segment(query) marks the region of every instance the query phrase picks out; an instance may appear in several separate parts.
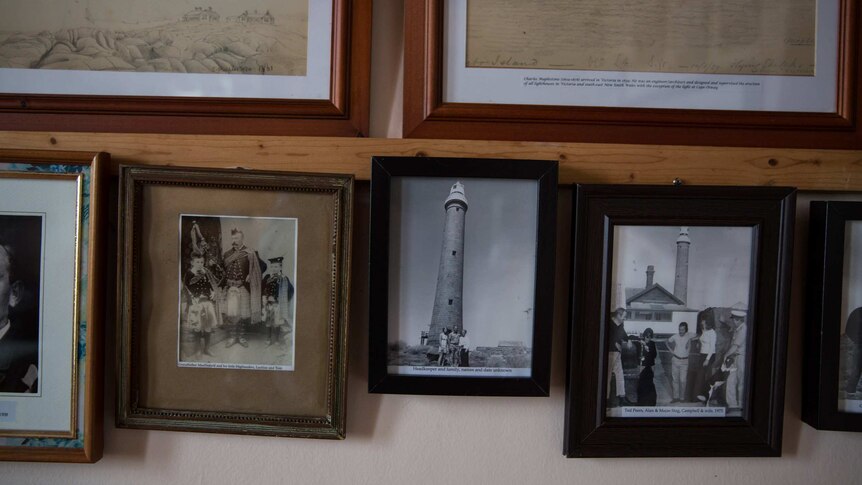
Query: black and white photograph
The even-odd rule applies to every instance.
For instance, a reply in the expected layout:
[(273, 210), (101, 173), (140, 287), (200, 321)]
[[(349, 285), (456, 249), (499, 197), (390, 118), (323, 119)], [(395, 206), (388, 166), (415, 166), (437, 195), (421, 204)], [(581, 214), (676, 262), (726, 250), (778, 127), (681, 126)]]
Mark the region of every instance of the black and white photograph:
[(750, 227), (700, 227), (619, 225), (614, 227), (611, 312), (607, 330), (607, 360), (608, 364), (607, 415), (615, 417), (661, 418), (741, 416), (746, 406), (746, 378), (750, 368), (747, 350), (750, 346), (752, 333), (750, 316), (754, 230)]
[(0, 395), (40, 394), (39, 382), (41, 357), (41, 290), (42, 286), (44, 218), (42, 214), (0, 213)]
[(535, 180), (431, 177), (393, 177), (391, 185), (390, 228), (387, 372), (396, 375), (469, 377), (530, 377), (532, 364), (537, 246), (537, 211), (539, 183)]
[(838, 411), (850, 413), (862, 413), (862, 391), (860, 391), (860, 375), (862, 375), (862, 221), (853, 220), (845, 222), (844, 260), (843, 279), (842, 285), (843, 291), (841, 309), (841, 328), (838, 391)]
[(298, 221), (294, 218), (247, 217), (181, 214), (179, 225), (180, 235), (178, 367), (194, 367), (293, 371), (294, 367), (296, 294), (296, 270)]

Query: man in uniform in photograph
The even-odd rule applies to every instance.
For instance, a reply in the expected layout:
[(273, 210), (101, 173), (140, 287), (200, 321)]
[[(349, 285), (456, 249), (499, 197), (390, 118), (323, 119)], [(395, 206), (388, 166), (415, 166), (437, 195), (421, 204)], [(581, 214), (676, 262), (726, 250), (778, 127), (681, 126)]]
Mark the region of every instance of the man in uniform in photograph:
[(672, 355), (671, 377), (673, 390), (672, 403), (682, 402), (685, 396), (686, 384), (687, 379), (690, 348), (690, 342), (693, 336), (688, 331), (688, 326), (687, 322), (680, 322), (678, 329), (678, 334), (673, 335), (667, 339), (667, 346)]
[(747, 332), (746, 317), (746, 312), (739, 310), (732, 310), (731, 315), (731, 319), (734, 327), (730, 347), (724, 357), (733, 357), (735, 365), (733, 370), (729, 373), (726, 383), (726, 397), (727, 405), (730, 410), (741, 410), (744, 404), (743, 402), (746, 359)]
[(618, 307), (611, 318), (610, 333), (610, 346), (608, 364), (608, 398), (610, 399), (612, 377), (614, 377), (618, 406), (630, 406), (634, 404), (628, 400), (626, 396), (624, 373), (622, 363), (622, 349), (623, 343), (629, 340), (628, 334), (625, 330), (624, 325), (626, 310), (622, 307)]
[(258, 257), (257, 252), (245, 246), (243, 232), (234, 228), (231, 232), (231, 249), (225, 252), (223, 256), (226, 278), (225, 308), (222, 309), (232, 330), (231, 338), (227, 339), (226, 348), (238, 343), (244, 347), (249, 346), (246, 337), (246, 327), (251, 323), (259, 323), (261, 319), (261, 294), (262, 274), (266, 268), (266, 264)]
[(262, 285), (262, 302), (264, 309), (265, 317), (264, 321), (267, 328), (267, 346), (279, 340), (279, 329), (284, 327), (286, 333), (291, 330), (290, 313), (290, 306), (294, 293), (294, 286), (288, 277), (282, 274), (283, 262), (284, 257), (268, 258), (270, 272), (264, 277)]
[(217, 302), (216, 294), (221, 282), (221, 268), (213, 264), (211, 268), (205, 267), (204, 262), (205, 258), (203, 254), (192, 253), (190, 262), (191, 266), (183, 278), (184, 285), (190, 296), (190, 303), (188, 307), (186, 322), (194, 337), (196, 346), (203, 340), (200, 353), (211, 356), (209, 349), (211, 336), (216, 327), (221, 326), (220, 313), (216, 308)]
[(27, 325), (35, 326), (38, 322), (15, 322), (11, 320), (10, 311), (21, 301), (22, 282), (16, 278), (16, 267), (15, 254), (11, 246), (0, 241), (0, 392), (19, 393), (33, 393), (38, 392), (38, 339), (27, 334)]
[(460, 346), (460, 367), (469, 367), (470, 340), (467, 336), (467, 331), (463, 328), (461, 329)]

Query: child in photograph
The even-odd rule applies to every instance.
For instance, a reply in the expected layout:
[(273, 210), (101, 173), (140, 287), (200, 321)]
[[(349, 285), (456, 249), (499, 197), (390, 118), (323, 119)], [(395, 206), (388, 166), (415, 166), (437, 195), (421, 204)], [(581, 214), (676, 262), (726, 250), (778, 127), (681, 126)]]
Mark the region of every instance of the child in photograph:
[(290, 304), (294, 294), (294, 286), (288, 277), (282, 273), (283, 257), (268, 258), (270, 271), (264, 278), (262, 284), (262, 302), (265, 316), (264, 321), (267, 331), (267, 339), (266, 343), (268, 346), (279, 341), (280, 330), (284, 329), (285, 334), (290, 331), (291, 324), (290, 319)]
[(657, 354), (656, 344), (653, 340), (654, 332), (651, 328), (646, 328), (642, 334), (641, 364), (643, 368), (639, 376), (637, 388), (637, 406), (655, 406), (657, 401), (657, 394), (654, 382), (654, 375), (653, 368)]
[(196, 344), (201, 345), (200, 353), (211, 356), (209, 349), (211, 335), (215, 328), (221, 326), (220, 315), (215, 306), (217, 301), (216, 295), (220, 279), (209, 269), (204, 266), (204, 255), (194, 252), (191, 257), (190, 266), (183, 279), (183, 283), (191, 298), (187, 313), (187, 323), (194, 336)]
[(444, 327), (444, 328), (439, 337), (439, 349), (438, 366), (444, 366), (448, 361), (447, 356), (448, 358), (449, 349), (448, 340), (451, 332), (448, 328)]

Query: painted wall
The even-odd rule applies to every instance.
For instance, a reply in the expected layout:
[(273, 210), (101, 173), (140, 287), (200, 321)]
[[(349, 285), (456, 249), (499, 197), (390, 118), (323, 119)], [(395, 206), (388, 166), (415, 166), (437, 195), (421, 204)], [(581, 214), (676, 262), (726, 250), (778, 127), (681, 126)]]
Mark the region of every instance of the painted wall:
[[(106, 386), (105, 457), (95, 465), (0, 463), (0, 484), (91, 484), (108, 483), (163, 484), (273, 483), (474, 484), (679, 484), (738, 484), (779, 485), (826, 483), (862, 483), (862, 434), (817, 431), (800, 421), (800, 398), (803, 291), (807, 253), (807, 201), (825, 198), (822, 194), (800, 196), (793, 280), (793, 318), (791, 324), (784, 435), (783, 458), (701, 459), (563, 459), (562, 454), (569, 253), (571, 190), (561, 189), (559, 220), (558, 262), (551, 398), (435, 397), (367, 394), (367, 253), (368, 184), (361, 183), (357, 195), (353, 300), (351, 331), (347, 438), (344, 442), (114, 429), (114, 374), (109, 366)], [(402, 0), (376, 0), (375, 4), (372, 94), (372, 136), (400, 137)], [(113, 346), (109, 344), (107, 362), (114, 362)]]

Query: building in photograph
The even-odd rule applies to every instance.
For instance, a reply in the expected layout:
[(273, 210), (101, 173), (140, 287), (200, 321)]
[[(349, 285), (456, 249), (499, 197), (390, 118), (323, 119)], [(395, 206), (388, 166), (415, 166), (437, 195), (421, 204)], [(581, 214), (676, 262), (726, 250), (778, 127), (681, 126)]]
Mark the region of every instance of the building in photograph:
[(676, 242), (676, 263), (673, 293), (654, 281), (655, 269), (653, 265), (647, 266), (645, 285), (640, 288), (625, 288), (625, 307), (627, 311), (625, 327), (628, 333), (640, 335), (647, 327), (652, 328), (656, 335), (668, 335), (677, 333), (680, 322), (687, 322), (690, 331), (695, 331), (698, 311), (687, 306), (687, 291), (690, 241), (688, 227), (682, 227)]
[(212, 22), (219, 21), (220, 15), (210, 7), (205, 8), (201, 7), (195, 7), (193, 10), (183, 15), (182, 19), (184, 22), (197, 21), (201, 21)]
[(250, 12), (246, 10), (237, 17), (237, 21), (244, 23), (253, 23), (268, 24), (273, 25), (275, 22), (274, 16), (268, 10), (263, 13), (260, 13), (256, 10)]

